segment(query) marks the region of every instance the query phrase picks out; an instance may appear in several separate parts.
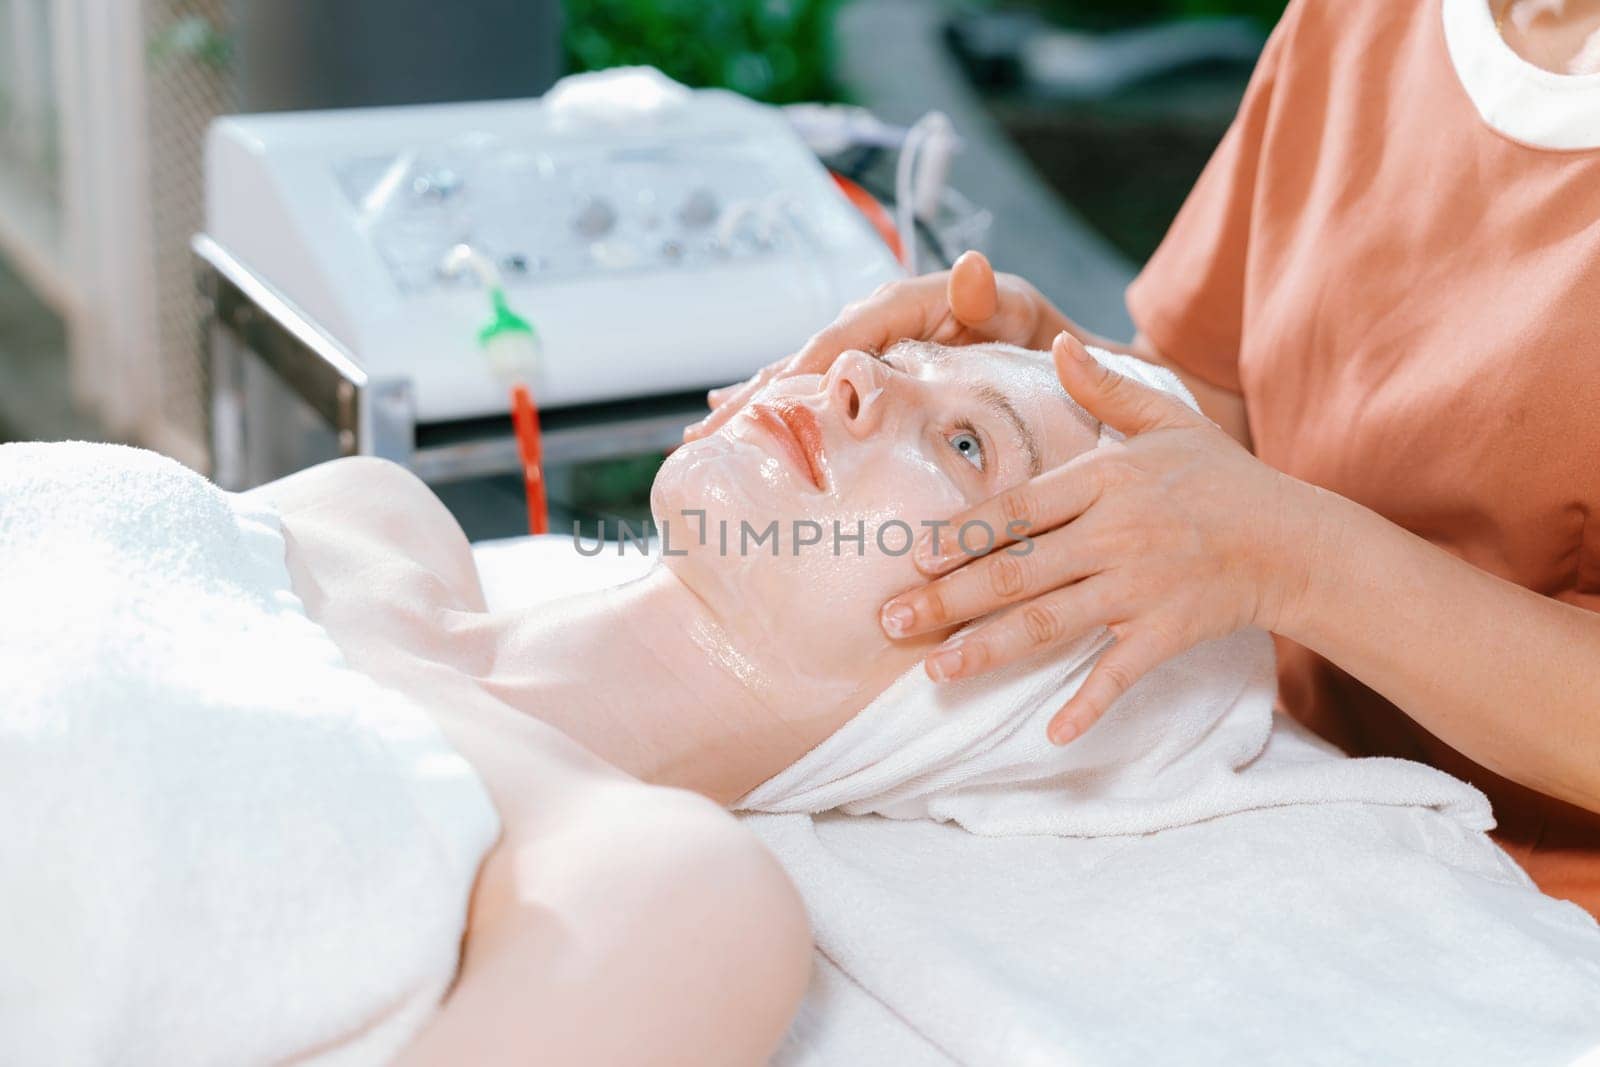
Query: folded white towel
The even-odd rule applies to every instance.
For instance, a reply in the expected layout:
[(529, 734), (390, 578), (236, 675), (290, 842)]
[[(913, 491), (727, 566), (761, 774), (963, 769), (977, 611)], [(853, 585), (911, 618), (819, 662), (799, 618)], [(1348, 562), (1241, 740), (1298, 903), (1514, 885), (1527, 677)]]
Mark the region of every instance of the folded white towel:
[(1103, 633), (1087, 635), (1062, 652), (1036, 658), (988, 675), (939, 686), (916, 666), (809, 754), (738, 801), (736, 810), (767, 812), (877, 814), (894, 818), (950, 821), (984, 835), (1043, 834), (1079, 836), (1146, 833), (1267, 806), (1348, 801), (1438, 808), (1475, 830), (1494, 825), (1487, 802), (1479, 791), (1430, 767), (1398, 759), (1332, 759), (1312, 742), (1289, 758), (1260, 761), (1273, 728), (1275, 683), (1271, 640), (1259, 631), (1245, 631), (1206, 643), (1160, 666), (1140, 680), (1093, 728), (1067, 746), (1051, 745), (1044, 730), (1051, 716), (1082, 682), (1106, 641)]
[(498, 819), (479, 780), (418, 707), (351, 669), (291, 592), (277, 520), (156, 454), (110, 445), (0, 445), (0, 821), (0, 1063), (21, 1065), (313, 1063), (324, 1066), (386, 1063), (427, 1018), (452, 980), (476, 868), (498, 832)]

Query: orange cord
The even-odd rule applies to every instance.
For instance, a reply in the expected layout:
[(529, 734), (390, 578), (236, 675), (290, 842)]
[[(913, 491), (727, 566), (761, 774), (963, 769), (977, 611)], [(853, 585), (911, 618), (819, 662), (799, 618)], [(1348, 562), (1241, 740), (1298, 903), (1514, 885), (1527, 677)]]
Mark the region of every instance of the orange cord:
[(512, 388), (512, 414), (524, 480), (530, 534), (543, 534), (548, 532), (549, 520), (547, 497), (542, 470), (542, 449), (538, 412), (528, 388), (520, 383)]
[(905, 252), (896, 226), (888, 212), (871, 193), (854, 181), (830, 170), (833, 180), (845, 196), (866, 218), (902, 266), (908, 266)]

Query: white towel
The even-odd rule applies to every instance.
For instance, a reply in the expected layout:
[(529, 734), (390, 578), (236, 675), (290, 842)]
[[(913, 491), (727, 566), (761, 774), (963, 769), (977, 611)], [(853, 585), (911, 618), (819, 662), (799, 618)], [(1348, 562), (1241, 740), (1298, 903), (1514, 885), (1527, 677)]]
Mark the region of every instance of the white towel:
[(1227, 1067), (1243, 1064), (1567, 1067), (1600, 1045), (1600, 928), (1579, 908), (1543, 897), (1485, 836), (1432, 809), (1341, 803), (1257, 809), (1147, 835), (1121, 837), (977, 836), (948, 823), (863, 816), (747, 815), (744, 820), (779, 857), (806, 901), (819, 957), (810, 992), (774, 1067), (891, 1063), (898, 1067), (1051, 1067), (1055, 1065)]
[(984, 676), (938, 686), (916, 666), (810, 753), (739, 800), (735, 810), (810, 814), (831, 811), (956, 822), (969, 831), (986, 835), (1045, 834), (1078, 836), (1147, 833), (1249, 809), (1280, 805), (1348, 801), (1438, 808), (1475, 830), (1493, 826), (1488, 804), (1480, 792), (1435, 769), (1399, 759), (1331, 760), (1315, 748), (1298, 758), (1259, 762), (1272, 731), (1275, 684), (1271, 639), (1251, 629), (1199, 646), (1146, 674), (1095, 726), (1067, 746), (1051, 745), (1044, 732), (1051, 716), (1082, 682), (1106, 641), (1104, 633), (1088, 634), (1066, 649)]
[(113, 445), (0, 445), (0, 859), (0, 1062), (19, 1065), (315, 1063), (320, 1067), (385, 1063), (426, 1020), (454, 976), (469, 895), (480, 860), (498, 833), (498, 820), (480, 781), (417, 707), (350, 668), (291, 592), (277, 520), (160, 455)]

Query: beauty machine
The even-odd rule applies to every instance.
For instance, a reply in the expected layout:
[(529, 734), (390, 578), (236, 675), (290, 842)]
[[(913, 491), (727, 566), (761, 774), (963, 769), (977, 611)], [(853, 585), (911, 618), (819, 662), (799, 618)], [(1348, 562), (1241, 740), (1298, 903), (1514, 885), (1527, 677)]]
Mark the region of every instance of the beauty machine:
[(542, 461), (564, 462), (666, 448), (703, 409), (704, 389), (739, 379), (797, 348), (846, 304), (903, 272), (884, 240), (845, 196), (781, 111), (718, 90), (690, 91), (647, 69), (569, 77), (541, 99), (228, 117), (213, 124), (206, 150), (207, 229), (192, 242), (209, 302), (214, 476), (227, 487), (250, 486), (337, 454), (375, 454), (404, 462), (432, 482), (525, 468), (511, 414), (513, 389), (536, 403)]

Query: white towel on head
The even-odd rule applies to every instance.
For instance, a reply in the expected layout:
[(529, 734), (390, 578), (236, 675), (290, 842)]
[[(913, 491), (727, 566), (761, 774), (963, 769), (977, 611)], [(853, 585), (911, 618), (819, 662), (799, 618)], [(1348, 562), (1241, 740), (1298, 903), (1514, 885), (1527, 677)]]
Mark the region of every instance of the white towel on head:
[(1085, 836), (1147, 833), (1260, 807), (1344, 801), (1433, 807), (1475, 830), (1493, 826), (1488, 804), (1479, 791), (1429, 767), (1397, 759), (1332, 760), (1313, 741), (1289, 750), (1286, 758), (1260, 760), (1272, 733), (1275, 684), (1270, 638), (1254, 629), (1200, 645), (1148, 673), (1092, 728), (1067, 746), (1051, 745), (1044, 732), (1051, 716), (1078, 688), (1109, 641), (1103, 630), (1084, 636), (1062, 651), (982, 676), (938, 686), (916, 666), (810, 753), (745, 796), (734, 807), (746, 811), (814, 814), (829, 811), (954, 822), (977, 834)]

